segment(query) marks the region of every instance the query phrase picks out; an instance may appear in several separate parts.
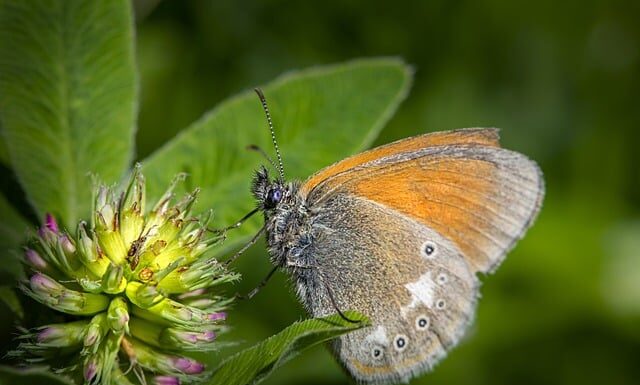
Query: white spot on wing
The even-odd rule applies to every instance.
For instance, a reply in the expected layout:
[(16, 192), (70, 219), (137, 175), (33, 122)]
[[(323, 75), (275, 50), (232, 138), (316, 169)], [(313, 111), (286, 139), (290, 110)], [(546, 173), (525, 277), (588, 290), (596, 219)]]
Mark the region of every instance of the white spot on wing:
[(421, 302), (429, 308), (431, 308), (433, 304), (433, 294), (435, 283), (431, 277), (431, 273), (427, 272), (421, 276), (417, 281), (409, 283), (405, 285), (406, 289), (411, 293), (412, 297), (411, 302), (400, 310), (404, 316), (408, 310), (413, 308)]
[(389, 341), (387, 336), (386, 334), (386, 330), (383, 326), (379, 325), (373, 332), (369, 334), (365, 337), (365, 341), (373, 342), (377, 343), (381, 345), (388, 345)]

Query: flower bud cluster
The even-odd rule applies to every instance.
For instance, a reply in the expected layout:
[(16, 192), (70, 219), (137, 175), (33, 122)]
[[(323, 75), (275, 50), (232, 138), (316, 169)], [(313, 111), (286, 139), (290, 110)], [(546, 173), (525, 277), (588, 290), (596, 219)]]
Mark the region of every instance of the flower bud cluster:
[(221, 296), (217, 286), (240, 279), (237, 274), (229, 272), (209, 251), (223, 239), (206, 230), (211, 213), (195, 218), (191, 213), (198, 190), (174, 203), (174, 188), (183, 177), (177, 177), (155, 206), (147, 211), (145, 207), (145, 182), (138, 165), (134, 170), (124, 192), (102, 185), (96, 188), (91, 223), (79, 222), (74, 236), (62, 229), (52, 215), (47, 215), (44, 224), (33, 237), (24, 251), (24, 262), (28, 267), (28, 279), (20, 284), (22, 291), (35, 300), (58, 312), (65, 313), (69, 322), (46, 325), (21, 335), (18, 349), (11, 353), (29, 362), (53, 363), (67, 357), (66, 366), (59, 366), (57, 370), (75, 373), (86, 384), (130, 384), (137, 383), (177, 384), (197, 381), (205, 370), (205, 365), (187, 356), (191, 352), (206, 352), (216, 348), (216, 338), (224, 329), (223, 323), (230, 300)]

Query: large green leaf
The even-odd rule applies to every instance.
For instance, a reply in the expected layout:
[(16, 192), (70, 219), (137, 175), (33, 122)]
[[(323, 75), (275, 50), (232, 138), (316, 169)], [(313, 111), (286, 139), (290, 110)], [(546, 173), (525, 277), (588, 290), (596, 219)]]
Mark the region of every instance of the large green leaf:
[(132, 19), (130, 2), (125, 0), (106, 1), (0, 0), (0, 123), (11, 162), (31, 204), (40, 216), (49, 211), (61, 218), (66, 226), (74, 226), (78, 218), (86, 216), (90, 209), (91, 183), (88, 173), (98, 174), (105, 181), (116, 181), (127, 168), (132, 157), (137, 90), (134, 63)]
[(368, 325), (368, 320), (362, 315), (352, 312), (346, 312), (347, 317), (353, 320), (361, 320), (357, 323), (349, 322), (338, 315), (334, 315), (323, 318), (310, 319), (294, 323), (279, 333), (267, 339), (252, 347), (235, 354), (221, 364), (214, 372), (212, 379), (206, 382), (211, 385), (243, 385), (251, 382), (256, 383), (267, 377), (273, 370), (296, 356), (302, 351), (346, 333)]
[(62, 376), (53, 374), (45, 367), (22, 369), (18, 369), (6, 366), (0, 366), (0, 385), (13, 385), (17, 384), (34, 385), (74, 385), (74, 382), (67, 378)]
[[(351, 61), (344, 64), (313, 68), (286, 74), (263, 87), (271, 112), (287, 178), (304, 178), (323, 167), (365, 148), (372, 142), (406, 95), (411, 81), (411, 69), (400, 60), (388, 58)], [(223, 102), (143, 162), (149, 195), (157, 198), (175, 173), (184, 172), (189, 174), (185, 189), (201, 187), (202, 191), (196, 210), (215, 208), (216, 225), (231, 224), (255, 206), (249, 191), (252, 175), (259, 165), (266, 163), (260, 155), (246, 150), (247, 145), (254, 144), (273, 155), (273, 148), (264, 113), (257, 97), (252, 91), (246, 91)], [(245, 234), (256, 230), (256, 223), (249, 223), (238, 230)]]

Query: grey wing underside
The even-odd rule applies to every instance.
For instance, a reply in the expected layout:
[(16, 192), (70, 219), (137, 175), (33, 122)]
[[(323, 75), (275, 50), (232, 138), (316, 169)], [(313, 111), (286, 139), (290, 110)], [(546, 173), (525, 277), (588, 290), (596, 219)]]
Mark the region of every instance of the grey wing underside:
[[(470, 271), (461, 253), (452, 243), (421, 224), (394, 212), (376, 203), (345, 194), (335, 194), (314, 219), (312, 229), (312, 245), (305, 252), (315, 257), (314, 270), (319, 277), (299, 285), (299, 294), (313, 316), (321, 316), (337, 312), (327, 293), (326, 285), (330, 287), (337, 306), (342, 310), (356, 310), (369, 316), (373, 326), (340, 337), (334, 344), (335, 352), (344, 366), (360, 381), (368, 383), (405, 381), (414, 375), (428, 370), (444, 356), (446, 352), (459, 341), (473, 316), (478, 284), (477, 278)], [(424, 252), (426, 244), (433, 245), (435, 251), (429, 256)], [(405, 347), (398, 347), (397, 338), (405, 339)]]
[[(544, 191), (541, 174), (535, 164), (520, 154), (499, 148), (460, 146), (444, 146), (423, 149), (391, 158), (383, 158), (349, 171), (348, 178), (340, 174), (318, 185), (308, 197), (314, 210), (312, 224), (312, 242), (305, 254), (313, 256), (318, 278), (299, 283), (299, 293), (310, 312), (316, 317), (336, 312), (328, 296), (326, 286), (330, 287), (340, 310), (356, 310), (370, 316), (373, 326), (342, 336), (335, 344), (335, 351), (343, 365), (359, 382), (370, 383), (405, 382), (414, 376), (429, 370), (459, 341), (473, 317), (480, 282), (474, 273), (492, 271), (516, 241), (522, 236), (537, 214)], [(467, 231), (474, 237), (464, 238), (465, 234), (450, 232), (456, 236), (444, 236), (431, 226), (376, 201), (356, 194), (358, 183), (368, 178), (393, 178), (393, 170), (402, 170), (405, 163), (418, 162), (421, 169), (444, 167), (449, 159), (480, 161), (491, 169), (491, 180), (463, 168), (444, 169), (449, 174), (458, 173), (457, 182), (448, 181), (449, 211), (461, 210), (455, 204), (470, 201), (465, 194), (474, 194), (485, 201), (484, 206), (475, 206), (477, 213), (470, 219)], [(499, 186), (499, 193), (473, 191), (474, 187), (489, 182)], [(432, 187), (436, 185), (436, 181), (413, 186), (428, 199)], [(399, 346), (398, 339), (404, 339), (404, 346)]]

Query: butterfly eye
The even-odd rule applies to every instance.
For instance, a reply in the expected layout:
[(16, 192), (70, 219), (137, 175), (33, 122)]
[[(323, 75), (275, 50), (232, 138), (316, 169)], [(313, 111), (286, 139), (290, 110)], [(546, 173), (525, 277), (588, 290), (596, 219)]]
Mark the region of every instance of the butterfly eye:
[(381, 359), (383, 356), (383, 351), (379, 346), (378, 348), (377, 346), (373, 348), (371, 353), (373, 358), (377, 360)]
[(416, 318), (416, 329), (421, 330), (426, 330), (429, 326), (429, 318), (425, 315), (421, 315)]
[(437, 253), (437, 251), (436, 244), (430, 241), (428, 241), (423, 244), (422, 249), (421, 251), (424, 257), (429, 258), (434, 258)]
[(271, 190), (270, 189), (268, 198), (271, 202), (275, 203), (277, 203), (281, 200), (282, 196), (282, 192), (279, 188), (275, 188)]
[(406, 347), (408, 342), (408, 338), (404, 335), (399, 334), (395, 337), (394, 342), (394, 346), (397, 351), (403, 351)]
[(267, 196), (265, 202), (265, 206), (268, 208), (272, 208), (276, 206), (281, 200), (283, 195), (282, 189), (279, 187), (274, 187), (268, 191)]

